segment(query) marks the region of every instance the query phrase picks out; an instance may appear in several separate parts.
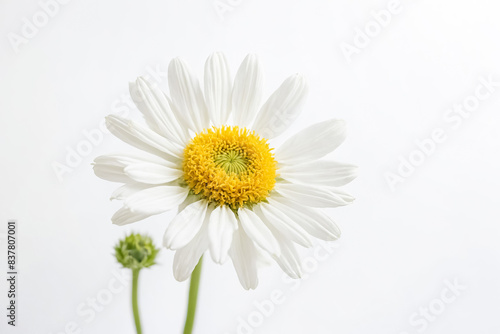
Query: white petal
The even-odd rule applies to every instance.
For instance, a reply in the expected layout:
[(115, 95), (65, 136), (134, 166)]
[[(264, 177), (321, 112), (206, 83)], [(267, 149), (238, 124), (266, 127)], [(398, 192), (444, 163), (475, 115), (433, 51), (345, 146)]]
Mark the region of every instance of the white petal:
[(177, 110), (190, 125), (191, 129), (192, 130), (197, 133), (210, 126), (208, 114), (203, 96), (198, 80), (188, 67), (184, 61), (178, 58), (175, 58), (170, 62), (168, 70), (168, 80), (170, 91), (170, 95)]
[(170, 97), (168, 95), (164, 94), (164, 96), (168, 101), (171, 109), (176, 116), (177, 119), (181, 127), (186, 133), (187, 138), (188, 140), (191, 138), (189, 133), (189, 129), (193, 127), (190, 124), (191, 120), (190, 117), (182, 115), (182, 114), (177, 108)]
[(168, 167), (152, 163), (136, 163), (125, 167), (124, 172), (132, 179), (138, 182), (150, 184), (161, 184), (169, 182), (180, 178), (183, 174), (183, 170)]
[(349, 204), (355, 199), (344, 191), (337, 188), (330, 187), (287, 183), (277, 183), (274, 188), (279, 194), (300, 204), (308, 206), (321, 208), (330, 207), (336, 207)]
[(163, 158), (170, 161), (176, 161), (182, 157), (182, 150), (178, 147), (172, 144), (169, 140), (146, 127), (138, 123), (116, 115), (110, 115), (106, 117), (106, 125), (110, 132), (123, 141), (135, 147)]
[(194, 269), (198, 263), (201, 257), (208, 247), (207, 226), (207, 222), (205, 219), (205, 222), (196, 235), (187, 245), (177, 250), (174, 257), (173, 267), (173, 271), (175, 279), (179, 281), (183, 281), (190, 277)]
[(341, 231), (335, 222), (330, 217), (320, 210), (303, 206), (285, 198), (281, 197), (275, 197), (273, 198), (268, 198), (269, 204), (280, 210), (301, 226), (311, 235), (322, 240), (330, 241), (338, 239), (341, 235)]
[(312, 243), (306, 231), (302, 227), (292, 220), (281, 211), (266, 203), (262, 203), (255, 206), (254, 209), (255, 212), (262, 220), (268, 227), (271, 226), (277, 230), (281, 234), (287, 238), (305, 247), (311, 247)]
[(205, 216), (207, 212), (208, 204), (206, 200), (201, 200), (187, 206), (184, 210), (180, 211), (170, 223), (164, 235), (164, 246), (170, 249), (178, 249), (183, 247), (189, 243), (199, 231), (205, 219)]
[(278, 238), (280, 246), (281, 251), (281, 255), (279, 257), (273, 256), (274, 259), (285, 273), (293, 279), (297, 279), (301, 278), (302, 274), (302, 269), (300, 256), (297, 252), (295, 245), (291, 242), (283, 238)]
[(307, 83), (303, 76), (295, 74), (285, 80), (282, 84), (269, 98), (260, 110), (252, 127), (261, 136), (268, 139), (276, 137), (283, 133), (296, 119), (300, 113), (308, 91)]
[(186, 129), (182, 128), (174, 112), (170, 107), (169, 102), (162, 91), (157, 86), (150, 83), (144, 78), (140, 77), (134, 82), (130, 83), (129, 88), (131, 96), (138, 108), (143, 114), (147, 123), (153, 130), (179, 145), (183, 146), (188, 138)]
[(227, 260), (228, 252), (231, 246), (234, 232), (238, 228), (238, 223), (234, 213), (226, 205), (218, 207), (212, 212), (208, 226), (208, 235), (210, 242), (210, 248), (211, 256), (214, 262), (221, 264)]
[(126, 198), (124, 204), (127, 207), (133, 212), (156, 213), (164, 212), (173, 208), (174, 208), (183, 202), (189, 193), (189, 189), (176, 186), (164, 185), (166, 186), (156, 186), (138, 192)]
[(213, 125), (220, 126), (227, 122), (231, 109), (231, 78), (227, 61), (223, 53), (218, 52), (211, 55), (207, 60), (205, 66), (204, 85), (206, 105)]
[(232, 95), (232, 108), (233, 120), (236, 125), (243, 126), (249, 126), (252, 122), (257, 112), (261, 100), (263, 85), (263, 75), (260, 63), (256, 55), (249, 54), (243, 61), (236, 75)]
[(184, 201), (178, 206), (178, 210), (177, 213), (181, 212), (183, 210), (189, 205), (195, 202), (199, 201), (199, 197), (194, 195), (188, 195)]
[(120, 187), (115, 190), (112, 194), (110, 198), (110, 200), (118, 199), (119, 200), (123, 200), (136, 193), (145, 189), (152, 187), (152, 186), (153, 185), (134, 182), (132, 183), (127, 183)]
[(98, 157), (94, 159), (93, 167), (95, 175), (101, 178), (109, 181), (127, 183), (132, 181), (124, 172), (124, 168), (130, 161), (134, 161), (133, 157), (126, 155), (104, 155)]
[(341, 163), (332, 161), (322, 161), (320, 160), (297, 165), (286, 165), (280, 168), (278, 172), (281, 178), (293, 182), (297, 182), (307, 184), (314, 184), (338, 187), (346, 184), (353, 180), (357, 175), (357, 166), (350, 164)]
[(94, 172), (99, 177), (114, 182), (130, 183), (134, 181), (125, 173), (124, 168), (131, 164), (140, 163), (144, 163), (144, 162), (157, 164), (168, 167), (173, 168), (177, 167), (178, 165), (156, 156), (143, 153), (141, 154), (114, 154), (99, 156), (94, 161)]
[(112, 217), (111, 219), (113, 223), (120, 226), (136, 222), (140, 220), (142, 220), (154, 214), (152, 213), (139, 213), (130, 211), (128, 207), (123, 207), (117, 211)]
[(268, 252), (272, 255), (279, 256), (280, 252), (279, 245), (276, 239), (269, 229), (256, 214), (252, 211), (243, 207), (238, 210), (238, 217), (241, 224), (247, 235), (259, 246)]
[(95, 175), (102, 179), (113, 182), (127, 183), (132, 181), (124, 172), (123, 167), (116, 166), (105, 164), (100, 163), (96, 163), (93, 168)]
[(231, 258), (241, 284), (246, 290), (250, 289), (254, 289), (258, 286), (257, 265), (256, 259), (258, 255), (256, 247), (246, 234), (240, 225), (239, 228), (234, 232), (232, 245), (229, 252)]
[(346, 136), (345, 123), (343, 120), (330, 120), (315, 124), (299, 132), (284, 142), (275, 152), (275, 156), (280, 164), (296, 164), (310, 162), (319, 159), (332, 151), (340, 145), (344, 140)]

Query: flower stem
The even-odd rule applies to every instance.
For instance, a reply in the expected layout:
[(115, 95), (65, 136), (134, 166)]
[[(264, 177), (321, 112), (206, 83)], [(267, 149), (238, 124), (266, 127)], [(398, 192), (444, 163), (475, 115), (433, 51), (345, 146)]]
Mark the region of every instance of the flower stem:
[(186, 320), (183, 334), (191, 334), (193, 328), (195, 316), (197, 301), (201, 272), (203, 255), (196, 266), (191, 275), (190, 284), (188, 306)]
[(138, 301), (137, 294), (138, 296), (138, 281), (140, 269), (133, 269), (132, 271), (133, 275), (132, 284), (132, 303), (134, 318), (136, 329), (137, 334), (141, 334), (142, 333), (140, 320), (139, 314)]

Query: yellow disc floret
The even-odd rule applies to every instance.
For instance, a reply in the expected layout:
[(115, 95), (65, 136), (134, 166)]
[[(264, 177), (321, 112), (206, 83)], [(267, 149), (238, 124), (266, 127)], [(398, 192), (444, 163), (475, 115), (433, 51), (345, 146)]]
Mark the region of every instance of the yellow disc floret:
[(261, 138), (252, 131), (234, 126), (222, 126), (224, 127), (207, 129), (195, 136), (184, 150), (183, 170), (185, 180), (192, 192), (218, 205), (226, 205), (234, 209), (247, 205), (251, 205), (265, 200), (275, 185), (276, 173), (276, 161), (267, 140)]

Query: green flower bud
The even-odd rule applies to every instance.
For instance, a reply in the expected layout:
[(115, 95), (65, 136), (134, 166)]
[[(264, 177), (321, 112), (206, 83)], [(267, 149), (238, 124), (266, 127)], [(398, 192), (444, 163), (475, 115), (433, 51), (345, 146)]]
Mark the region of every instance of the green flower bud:
[(115, 247), (115, 255), (118, 262), (122, 264), (124, 268), (129, 268), (133, 270), (137, 270), (149, 267), (155, 264), (155, 258), (160, 249), (156, 249), (150, 237), (132, 233), (123, 240), (120, 240), (118, 244)]

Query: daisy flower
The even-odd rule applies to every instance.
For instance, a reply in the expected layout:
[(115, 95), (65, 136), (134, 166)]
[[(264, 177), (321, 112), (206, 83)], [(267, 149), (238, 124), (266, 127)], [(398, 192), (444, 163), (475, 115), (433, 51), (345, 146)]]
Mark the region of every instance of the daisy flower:
[(113, 199), (123, 200), (123, 207), (112, 216), (113, 224), (126, 225), (169, 210), (177, 209), (178, 213), (168, 226), (164, 236), (164, 247), (176, 251), (173, 268), (175, 278), (180, 281), (188, 279), (202, 255), (208, 250), (216, 263), (232, 260), (240, 282), (245, 289), (254, 289), (258, 284), (257, 274), (259, 254), (268, 253), (291, 278), (301, 278), (301, 265), (296, 246), (312, 247), (311, 239), (334, 240), (340, 236), (340, 231), (335, 222), (321, 210), (345, 205), (353, 202), (353, 197), (339, 188), (355, 178), (357, 169), (354, 165), (320, 159), (334, 150), (345, 140), (345, 121), (333, 119), (312, 125), (293, 135), (278, 147), (274, 148), (269, 141), (281, 135), (298, 117), (307, 94), (307, 85), (303, 76), (295, 74), (286, 79), (261, 106), (263, 75), (260, 62), (255, 55), (247, 55), (232, 81), (226, 58), (220, 53), (215, 53), (206, 60), (203, 88), (185, 62), (177, 58), (170, 62), (168, 70), (169, 96), (155, 85), (140, 77), (130, 85), (131, 96), (144, 117), (146, 125), (115, 115), (106, 116), (108, 130), (118, 138), (144, 152), (106, 155), (95, 158), (94, 171), (97, 176), (109, 181), (125, 183), (112, 194)]

